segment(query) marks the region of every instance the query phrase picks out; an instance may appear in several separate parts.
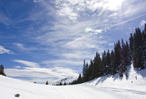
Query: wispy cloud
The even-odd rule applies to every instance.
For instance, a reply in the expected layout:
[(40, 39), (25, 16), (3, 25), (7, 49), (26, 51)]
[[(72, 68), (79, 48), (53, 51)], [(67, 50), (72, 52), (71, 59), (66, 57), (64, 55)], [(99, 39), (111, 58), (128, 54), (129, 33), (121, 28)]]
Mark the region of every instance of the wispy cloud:
[(5, 54), (5, 53), (9, 54), (13, 54), (13, 52), (7, 49), (0, 45), (0, 54)]
[[(121, 0), (105, 0), (101, 1), (91, 0), (74, 0), (76, 1), (68, 0), (57, 0), (50, 2), (46, 0), (41, 0), (37, 3), (40, 4), (42, 9), (41, 10), (46, 13), (43, 17), (42, 14), (38, 13), (34, 13), (30, 15), (29, 20), (33, 20), (34, 22), (45, 19), (45, 20), (42, 25), (37, 28), (37, 30), (34, 30), (32, 26), (32, 28), (36, 34), (36, 36), (32, 39), (39, 44), (49, 49), (45, 50), (50, 54), (54, 56), (58, 56), (59, 60), (66, 60), (69, 58), (75, 58), (79, 60), (83, 60), (80, 56), (87, 56), (96, 51), (101, 52), (111, 46), (111, 39), (104, 39), (102, 38), (106, 38), (106, 31), (111, 28), (125, 23), (136, 19), (144, 15), (139, 16), (125, 21), (120, 21), (119, 23), (119, 17), (121, 18), (131, 16), (136, 12), (139, 11), (145, 7), (141, 6), (138, 10), (133, 9), (133, 5), (134, 6), (144, 5), (142, 3), (138, 3), (138, 5), (135, 4), (136, 0), (131, 1)], [(16, 44), (22, 49), (25, 49), (23, 45)], [(52, 18), (53, 17), (52, 21), (48, 18)], [(130, 11), (134, 13), (132, 15)], [(101, 13), (100, 15), (99, 17), (99, 13)], [(50, 5), (53, 4), (54, 6)], [(107, 43), (107, 46), (103, 46), (106, 45)], [(91, 58), (93, 57), (88, 56)], [(132, 5), (130, 6), (127, 5)], [(122, 8), (122, 13), (121, 11)], [(36, 20), (33, 19), (38, 19)]]
[(41, 0), (33, 0), (33, 2), (39, 2)]
[(141, 1), (143, 2), (140, 2), (136, 0), (132, 0), (130, 1), (126, 0), (124, 1), (125, 5), (122, 6), (122, 10), (124, 10), (120, 13), (125, 17), (129, 17), (134, 15), (134, 16), (138, 14), (136, 13), (140, 13), (145, 12), (144, 9), (144, 8), (146, 5), (146, 1), (144, 0)]
[(25, 47), (23, 44), (19, 43), (14, 43), (14, 45), (18, 48), (23, 51), (27, 51), (38, 50), (38, 48), (34, 47), (30, 46), (32, 47)]
[(10, 25), (11, 21), (11, 20), (2, 13), (0, 13), (0, 23), (2, 23), (6, 25), (6, 26)]
[[(36, 67), (34, 67), (30, 67), (16, 68), (12, 68), (14, 69), (9, 68), (5, 69), (5, 71), (7, 75), (7, 76), (14, 77), (22, 77), (29, 78), (29, 81), (33, 81), (41, 83), (44, 83), (45, 81), (50, 79), (51, 81), (49, 82), (53, 82), (53, 80), (65, 78), (70, 76), (71, 77), (76, 77), (78, 76), (78, 72), (77, 74), (74, 70), (67, 68), (58, 67), (50, 68), (43, 68), (37, 67), (36, 66), (37, 65), (33, 63), (35, 62), (29, 62), (29, 65), (30, 66), (30, 64), (32, 64), (31, 66), (35, 65), (35, 66)], [(22, 61), (18, 61), (23, 64), (28, 65), (28, 62)]]
[[(57, 0), (52, 2), (55, 4), (55, 9), (52, 10), (57, 13), (53, 14), (54, 15), (47, 14), (48, 17), (52, 16), (55, 18), (54, 22), (51, 22), (52, 26), (48, 25), (50, 23), (48, 19), (46, 19), (46, 14), (45, 16), (46, 22), (42, 24), (44, 25), (39, 27), (38, 26), (37, 33), (41, 35), (39, 35), (33, 38), (36, 42), (46, 47), (50, 46), (46, 53), (48, 53), (59, 58), (61, 58), (56, 61), (61, 61), (66, 60), (64, 64), (65, 65), (73, 64), (67, 59), (75, 59), (82, 62), (83, 59), (86, 58), (90, 59), (94, 56), (92, 53), (97, 51), (101, 53), (103, 53), (101, 52), (107, 48), (101, 44), (107, 44), (107, 40), (101, 39), (100, 33), (104, 33), (106, 27), (101, 17), (98, 17), (98, 13), (103, 9), (103, 4), (105, 9), (106, 10), (114, 10), (118, 8), (122, 2), (123, 1), (117, 2), (120, 4), (118, 4), (112, 8), (111, 7), (108, 3), (112, 3), (113, 2), (106, 1), (102, 2), (93, 0), (86, 0), (88, 1), (83, 0), (77, 1), (79, 0), (72, 2), (71, 0), (63, 1), (59, 1)], [(53, 11), (49, 9), (52, 9), (47, 7), (50, 5), (47, 1), (44, 0), (39, 2), (44, 6), (45, 12), (50, 12)], [(87, 12), (94, 12), (97, 14), (94, 16), (86, 16), (86, 14), (91, 14)], [(58, 63), (53, 62), (54, 67)], [(22, 49), (24, 49), (23, 46), (18, 46)], [(39, 13), (38, 15), (34, 15), (39, 17), (41, 16)], [(103, 17), (108, 19), (108, 17), (103, 15)], [(28, 18), (31, 19), (34, 17), (30, 18), (32, 17)]]
[(138, 16), (134, 18), (121, 22), (117, 24), (111, 25), (110, 27), (118, 26), (119, 25), (132, 21), (141, 17), (146, 16), (146, 14), (144, 14), (139, 16)]
[(144, 26), (146, 23), (146, 21), (144, 20), (142, 20), (139, 25), (142, 26)]
[(119, 14), (118, 13), (114, 13), (109, 16), (110, 17), (115, 17)]
[[(74, 70), (73, 70), (68, 67), (59, 67), (57, 66), (48, 68), (42, 67), (41, 68), (39, 63), (38, 65), (38, 63), (24, 60), (13, 60), (13, 61), (21, 64), (18, 66), (13, 67), (15, 68), (6, 68), (5, 71), (7, 75), (7, 76), (21, 78), (25, 77), (26, 78), (30, 78), (27, 80), (31, 81), (40, 82), (38, 83), (43, 83), (47, 80), (50, 80), (48, 81), (53, 82), (55, 80), (65, 78), (70, 76), (71, 77), (77, 77), (78, 75), (78, 73)], [(69, 63), (73, 64), (73, 62), (71, 61), (68, 63), (68, 61), (64, 60), (65, 61), (61, 60), (63, 61), (59, 60), (61, 61), (53, 60), (55, 61), (45, 61), (42, 63), (40, 64), (47, 64), (45, 65), (51, 64), (55, 62), (59, 62), (57, 63), (62, 64), (66, 62), (67, 62), (66, 64), (71, 64)]]
[(39, 64), (38, 64), (34, 62), (27, 61), (23, 60), (14, 60), (12, 61), (17, 62), (23, 64), (27, 66), (34, 67), (40, 67)]
[[(49, 65), (49, 66), (53, 64), (54, 65), (55, 63), (55, 66), (60, 67), (58, 66), (63, 67), (67, 67), (65, 68), (73, 66), (75, 66), (73, 67), (80, 66), (82, 65), (82, 61), (76, 60), (71, 60), (68, 58), (69, 59), (64, 60), (66, 59), (62, 60), (64, 59), (54, 60), (47, 60), (42, 62), (42, 64), (44, 64)], [(69, 55), (66, 57), (71, 57)], [(64, 56), (65, 56), (65, 55), (64, 54)]]

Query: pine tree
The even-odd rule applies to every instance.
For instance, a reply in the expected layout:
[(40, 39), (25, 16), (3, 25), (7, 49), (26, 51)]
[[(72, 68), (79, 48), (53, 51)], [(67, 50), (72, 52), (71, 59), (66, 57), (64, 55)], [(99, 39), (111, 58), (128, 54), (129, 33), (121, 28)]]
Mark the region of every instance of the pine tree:
[(65, 82), (64, 85), (67, 85)]
[(88, 68), (88, 63), (86, 63), (85, 68), (86, 66), (85, 70), (85, 74), (84, 79), (86, 81), (88, 81), (89, 77)]
[(93, 70), (92, 75), (93, 75), (93, 79), (97, 77), (99, 77), (99, 70), (100, 60), (99, 62), (100, 58), (99, 60), (100, 56), (98, 52), (96, 52), (96, 55), (93, 61), (94, 62), (93, 66)]
[(88, 71), (89, 75), (89, 80), (92, 80), (93, 78), (92, 73), (93, 75), (93, 62), (94, 61), (90, 60), (90, 63)]
[(83, 66), (83, 76), (85, 76), (86, 68), (86, 64), (84, 59)]
[(4, 76), (6, 76), (5, 72), (4, 71), (4, 67), (1, 63), (0, 68), (0, 74)]
[(120, 68), (121, 60), (121, 47), (119, 39), (117, 44), (116, 42), (114, 49), (115, 53), (115, 61), (114, 74), (118, 72)]
[(128, 43), (128, 41), (126, 41), (125, 50), (126, 50), (125, 53), (125, 62), (126, 66), (130, 65), (131, 63), (131, 56), (130, 47)]
[(132, 60), (133, 50), (133, 43), (134, 39), (132, 33), (130, 35), (129, 41), (130, 45), (129, 43), (130, 47), (130, 57)]
[(102, 55), (102, 69), (103, 67), (102, 75), (106, 75), (106, 69), (107, 59), (107, 55), (105, 49), (104, 52)]
[(110, 54), (109, 49), (107, 53), (107, 57), (106, 60), (107, 58), (106, 69), (106, 75), (109, 74), (110, 74), (111, 67), (110, 62), (111, 61), (110, 58)]
[(82, 83), (82, 80), (81, 75), (80, 73), (77, 81), (78, 83)]
[(111, 52), (111, 57), (110, 58), (111, 62), (110, 66), (111, 64), (111, 69), (110, 74), (113, 75), (114, 75), (114, 71), (115, 63), (115, 54), (113, 50)]
[(133, 58), (134, 67), (137, 68), (144, 69), (144, 63), (145, 65), (144, 60), (145, 62), (144, 56), (143, 43), (141, 30), (138, 28), (135, 29), (134, 38), (134, 45), (133, 43), (134, 47), (134, 52), (133, 56), (134, 60)]
[(60, 85), (62, 85), (61, 81), (59, 84)]
[(125, 64), (123, 60), (121, 63), (121, 64), (119, 72), (119, 76), (122, 77), (123, 77), (123, 73), (125, 68)]
[(46, 85), (48, 85), (48, 81), (46, 81)]

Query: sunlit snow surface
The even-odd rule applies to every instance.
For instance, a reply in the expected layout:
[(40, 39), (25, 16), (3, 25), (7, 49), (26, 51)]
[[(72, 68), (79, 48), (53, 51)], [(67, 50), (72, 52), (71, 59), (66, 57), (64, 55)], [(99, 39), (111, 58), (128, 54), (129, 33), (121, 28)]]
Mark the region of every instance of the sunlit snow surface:
[[(117, 73), (115, 76), (108, 76), (110, 77), (105, 76), (101, 77), (86, 83), (82, 84), (66, 86), (58, 86), (44, 85), (36, 84), (24, 81), (22, 81), (6, 77), (2, 76), (0, 76), (0, 99), (145, 99), (146, 97), (146, 69), (144, 70), (139, 71), (132, 69), (134, 68), (129, 68), (128, 70), (129, 74), (129, 78), (127, 79), (124, 74), (124, 76), (123, 78), (119, 78)], [(20, 94), (20, 97), (15, 97), (15, 94), (18, 94), (16, 93)]]

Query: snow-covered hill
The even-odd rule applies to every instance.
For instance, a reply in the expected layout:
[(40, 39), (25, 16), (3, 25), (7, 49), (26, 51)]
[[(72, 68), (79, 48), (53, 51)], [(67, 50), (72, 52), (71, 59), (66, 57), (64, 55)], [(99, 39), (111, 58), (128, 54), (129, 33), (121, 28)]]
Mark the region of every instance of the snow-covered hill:
[(130, 66), (126, 68), (128, 69), (127, 73), (128, 71), (128, 77), (127, 79), (124, 73), (123, 76), (124, 77), (119, 77), (119, 75), (117, 74), (114, 76), (108, 76), (110, 77), (104, 76), (100, 77), (91, 81), (86, 83), (86, 84), (93, 85), (97, 87), (109, 87), (129, 89), (137, 90), (146, 91), (146, 69), (142, 70), (139, 71), (139, 70), (133, 68), (133, 65)]
[(54, 82), (53, 85), (60, 84), (60, 83), (64, 84), (64, 83), (68, 84), (72, 82), (78, 78), (76, 77), (69, 77), (67, 78), (61, 79)]
[[(123, 78), (119, 78), (117, 73), (115, 76), (109, 76), (111, 77), (104, 76), (85, 83), (76, 85), (58, 86), (44, 85), (31, 83), (29, 82), (18, 80), (2, 76), (0, 76), (0, 99), (145, 99), (146, 97), (146, 68), (145, 70), (137, 71), (132, 68), (129, 68), (129, 78), (127, 78), (124, 76)], [(15, 97), (15, 94), (18, 94), (16, 93), (20, 94), (20, 97)]]

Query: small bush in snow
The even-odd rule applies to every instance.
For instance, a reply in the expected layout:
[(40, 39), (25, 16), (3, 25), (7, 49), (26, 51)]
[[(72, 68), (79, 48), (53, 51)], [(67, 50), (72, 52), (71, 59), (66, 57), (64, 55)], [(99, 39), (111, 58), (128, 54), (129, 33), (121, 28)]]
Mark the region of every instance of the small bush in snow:
[(20, 94), (15, 94), (15, 97), (20, 97)]

